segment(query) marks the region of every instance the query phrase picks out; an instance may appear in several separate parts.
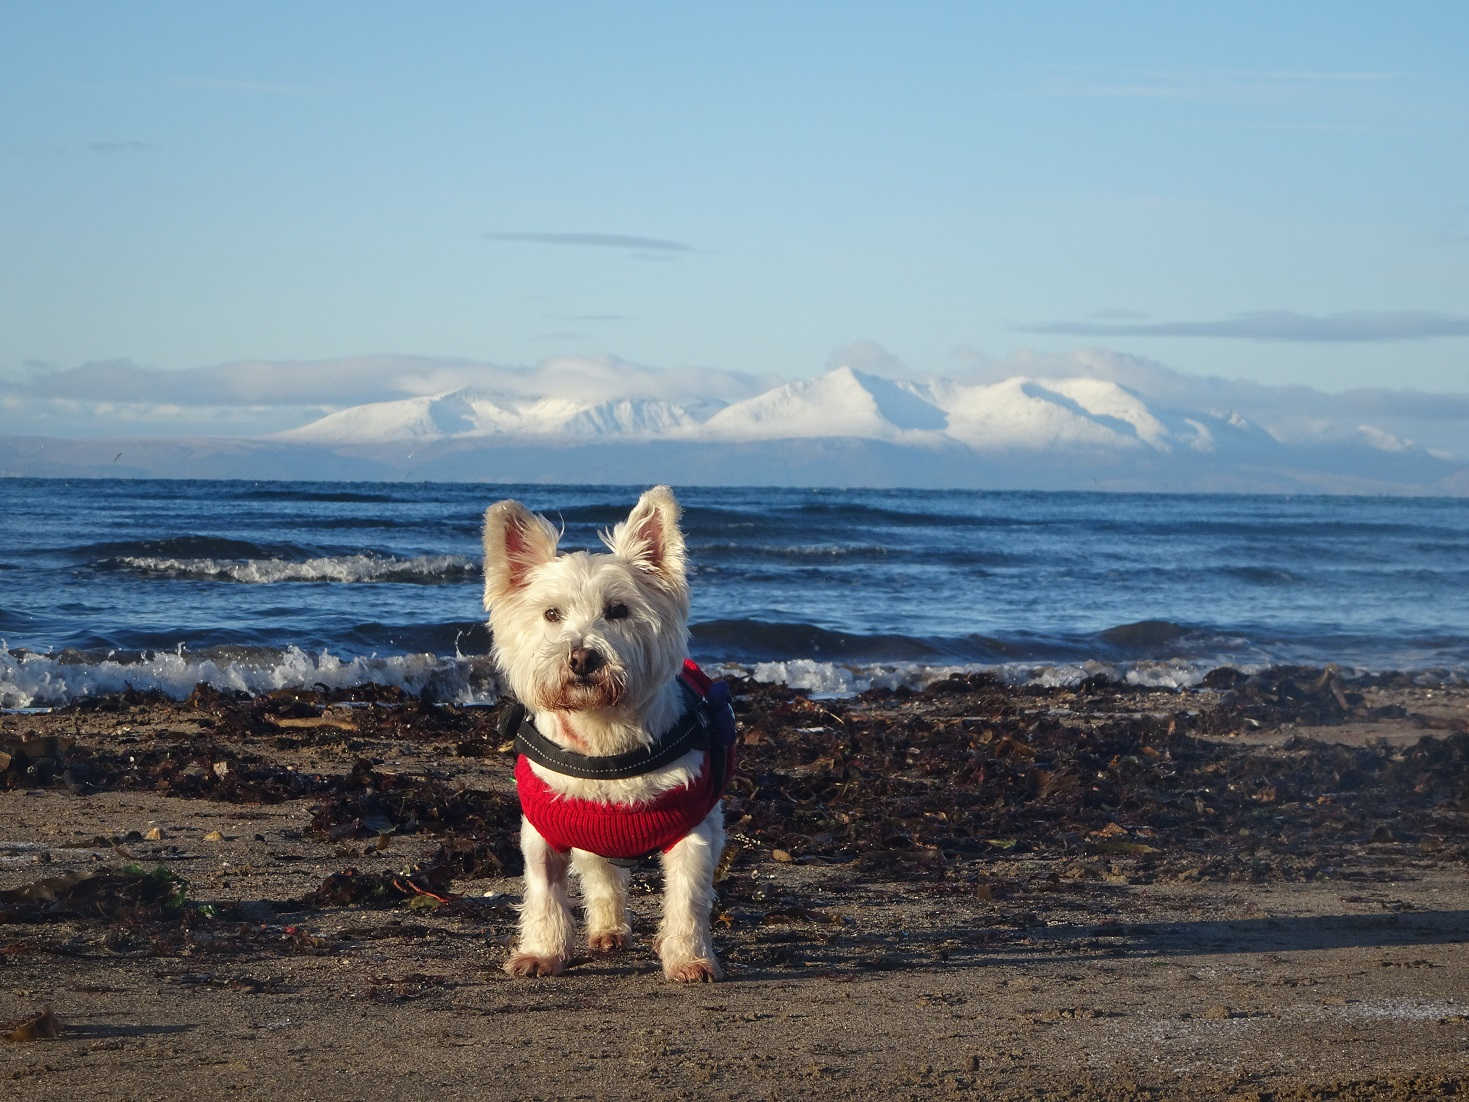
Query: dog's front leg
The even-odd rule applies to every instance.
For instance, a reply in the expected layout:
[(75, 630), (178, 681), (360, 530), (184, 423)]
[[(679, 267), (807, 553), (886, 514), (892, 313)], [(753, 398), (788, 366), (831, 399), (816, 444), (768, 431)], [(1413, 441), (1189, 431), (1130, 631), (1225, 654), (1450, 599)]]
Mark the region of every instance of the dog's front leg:
[(662, 925), (655, 944), (667, 978), (679, 982), (711, 982), (723, 975), (711, 942), (710, 917), (714, 896), (713, 878), (724, 844), (722, 808), (717, 804), (700, 825), (663, 855), (664, 885), (664, 908)]
[(525, 864), (523, 900), (520, 909), (518, 941), (504, 970), (515, 976), (550, 976), (563, 972), (571, 955), (574, 926), (567, 885), (568, 854), (554, 850), (528, 820), (522, 818), (521, 847)]
[(630, 933), (626, 910), (628, 871), (595, 854), (580, 850), (572, 850), (573, 868), (580, 879), (584, 905), (588, 947), (597, 953), (625, 949)]

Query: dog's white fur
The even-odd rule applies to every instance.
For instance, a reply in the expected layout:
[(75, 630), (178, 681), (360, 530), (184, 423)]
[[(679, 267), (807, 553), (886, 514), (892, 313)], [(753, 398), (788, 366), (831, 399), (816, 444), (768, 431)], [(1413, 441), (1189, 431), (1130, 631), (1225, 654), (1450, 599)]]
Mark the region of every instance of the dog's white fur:
[[(591, 755), (619, 754), (648, 744), (679, 721), (685, 703), (675, 680), (687, 654), (689, 602), (684, 545), (676, 499), (667, 486), (646, 491), (624, 521), (602, 536), (610, 554), (558, 553), (556, 528), (514, 500), (501, 501), (487, 509), (484, 525), (485, 603), (494, 640), (494, 657), (512, 692), (532, 714), (541, 733), (568, 750)], [(586, 851), (558, 854), (524, 818), (520, 838), (526, 866), (518, 939), (505, 970), (516, 976), (557, 975), (572, 957), (575, 932), (567, 879), (568, 866), (580, 878), (589, 948), (598, 952), (624, 948), (630, 933), (626, 907), (628, 871)], [(713, 981), (721, 975), (709, 928), (714, 872), (724, 844), (722, 810), (717, 804), (700, 825), (661, 857), (665, 881), (663, 921), (654, 943), (667, 978), (683, 982)], [(613, 780), (574, 779), (532, 763), (532, 768), (556, 792), (570, 797), (622, 804), (648, 803), (664, 791), (692, 783), (702, 766), (702, 751), (693, 751), (667, 767), (643, 776)], [(572, 656), (581, 653), (583, 672), (573, 671)]]

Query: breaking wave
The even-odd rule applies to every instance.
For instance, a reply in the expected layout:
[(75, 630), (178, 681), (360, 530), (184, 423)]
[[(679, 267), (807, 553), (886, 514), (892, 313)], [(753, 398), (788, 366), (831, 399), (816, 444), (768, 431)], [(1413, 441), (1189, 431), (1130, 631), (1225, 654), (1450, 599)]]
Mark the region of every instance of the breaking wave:
[[(123, 692), (160, 692), (174, 699), (185, 699), (202, 683), (223, 691), (258, 695), (282, 689), (343, 689), (366, 684), (390, 686), (433, 701), (463, 705), (487, 705), (499, 700), (499, 683), (490, 658), (480, 656), (417, 654), (344, 658), (326, 651), (313, 653), (291, 645), (283, 649), (230, 647), (208, 648), (195, 654), (184, 648), (130, 655), (90, 655), (74, 651), (46, 654), (0, 649), (0, 709), (49, 708)], [(874, 688), (923, 688), (952, 674), (990, 671), (1015, 684), (1072, 685), (1098, 675), (1132, 684), (1177, 688), (1197, 684), (1208, 670), (1184, 662), (1138, 663), (1126, 668), (1093, 662), (1054, 666), (1041, 665), (901, 662), (860, 664), (794, 659), (754, 663), (709, 663), (712, 672), (785, 685), (821, 696), (848, 696)]]
[[(823, 697), (846, 697), (873, 689), (922, 689), (951, 676), (972, 673), (989, 673), (1009, 684), (1049, 687), (1074, 687), (1089, 679), (1098, 677), (1122, 684), (1164, 689), (1183, 689), (1198, 685), (1214, 665), (1180, 660), (1109, 664), (1093, 660), (1057, 665), (1022, 663), (935, 665), (916, 663), (850, 665), (796, 658), (790, 661), (757, 663), (746, 671), (733, 668), (730, 672), (745, 672), (756, 681), (785, 685)], [(1263, 666), (1244, 666), (1241, 672), (1254, 673)]]
[[(311, 652), (300, 648), (224, 647), (99, 656), (73, 651), (49, 654), (7, 650), (0, 642), (0, 709), (45, 709), (124, 692), (160, 692), (174, 699), (186, 699), (200, 683), (225, 691), (258, 695), (281, 689), (345, 689), (363, 685), (391, 686), (424, 700), (465, 706), (492, 705), (500, 698), (500, 683), (490, 658), (483, 656), (416, 654), (344, 658), (328, 651)], [(977, 673), (993, 675), (1010, 685), (1070, 688), (1092, 679), (1163, 690), (1192, 688), (1222, 663), (1182, 658), (1117, 661), (958, 663), (907, 661), (861, 663), (800, 658), (761, 662), (709, 661), (704, 667), (717, 676), (738, 676), (809, 692), (815, 697), (847, 697), (873, 689), (923, 689), (950, 676)], [(1421, 683), (1469, 681), (1465, 670), (1440, 669), (1416, 674)], [(1259, 661), (1226, 663), (1244, 673), (1252, 674), (1278, 663)]]
[(207, 557), (241, 559), (276, 557), (300, 557), (310, 554), (310, 549), (298, 544), (287, 542), (258, 542), (214, 536), (180, 535), (161, 539), (109, 541), (55, 549), (79, 561), (105, 563), (128, 557)]
[(144, 555), (125, 555), (104, 561), (102, 567), (159, 578), (228, 581), (249, 584), (274, 584), (288, 582), (447, 584), (471, 582), (479, 577), (480, 566), (469, 558), (453, 555), (435, 555), (406, 558), (369, 554), (322, 556), (299, 560), (281, 558), (241, 559), (164, 557)]
[(895, 633), (844, 632), (806, 623), (739, 619), (708, 621), (692, 625), (693, 646), (699, 652), (747, 662), (783, 661), (794, 655), (816, 656), (816, 660), (876, 663), (924, 661), (948, 663), (993, 665), (1014, 662), (1081, 662), (1091, 659), (1123, 661), (1153, 658), (1219, 659), (1241, 647), (1238, 637), (1160, 619), (1120, 625), (1095, 633), (1027, 633), (1003, 637), (981, 634), (912, 636)]
[(178, 700), (188, 697), (198, 684), (254, 695), (290, 688), (342, 689), (367, 684), (391, 686), (436, 701), (461, 704), (487, 704), (498, 699), (498, 682), (488, 658), (459, 656), (445, 657), (428, 654), (342, 658), (325, 651), (312, 653), (290, 645), (282, 650), (267, 648), (215, 648), (192, 654), (181, 647), (173, 651), (98, 657), (71, 651), (53, 655), (0, 649), (0, 708), (15, 709), (56, 707), (77, 701), (128, 691), (159, 692)]

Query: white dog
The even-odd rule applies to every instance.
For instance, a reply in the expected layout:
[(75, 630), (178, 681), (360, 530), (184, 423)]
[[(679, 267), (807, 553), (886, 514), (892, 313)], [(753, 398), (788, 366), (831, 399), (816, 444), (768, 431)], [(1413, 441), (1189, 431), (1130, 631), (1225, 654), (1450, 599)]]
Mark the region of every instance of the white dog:
[(523, 811), (521, 843), (526, 868), (518, 938), (505, 970), (518, 977), (560, 974), (573, 956), (574, 925), (567, 882), (568, 867), (578, 874), (584, 902), (587, 947), (601, 953), (625, 948), (630, 931), (626, 903), (629, 860), (661, 851), (665, 882), (662, 926), (653, 943), (668, 979), (683, 982), (710, 982), (722, 975), (709, 930), (714, 874), (725, 841), (719, 796), (731, 762), (724, 743), (733, 741), (733, 713), (708, 699), (709, 682), (686, 660), (689, 598), (678, 506), (668, 486), (645, 492), (626, 520), (602, 537), (611, 554), (557, 553), (558, 531), (514, 500), (490, 506), (484, 520), (485, 598), (497, 664), (524, 710), (511, 720), (520, 753), (516, 770)]

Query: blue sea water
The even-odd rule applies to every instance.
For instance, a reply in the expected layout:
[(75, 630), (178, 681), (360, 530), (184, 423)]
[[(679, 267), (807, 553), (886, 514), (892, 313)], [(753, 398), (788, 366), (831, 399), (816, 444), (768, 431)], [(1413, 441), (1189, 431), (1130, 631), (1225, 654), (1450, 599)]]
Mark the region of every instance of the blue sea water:
[[(1462, 499), (692, 488), (679, 491), (692, 568), (694, 655), (703, 662), (827, 692), (924, 681), (955, 667), (997, 669), (1013, 678), (1063, 682), (1101, 671), (1147, 683), (1186, 685), (1217, 665), (1320, 664), (1469, 676), (1469, 503)], [(254, 691), (297, 684), (383, 681), (449, 699), (487, 699), (495, 693), (480, 602), (479, 523), (488, 503), (514, 496), (564, 527), (563, 548), (599, 548), (597, 533), (625, 516), (638, 491), (627, 487), (444, 484), (10, 479), (0, 482), (4, 531), (0, 555), (0, 706), (41, 706), (128, 686), (186, 694), (198, 680)]]

